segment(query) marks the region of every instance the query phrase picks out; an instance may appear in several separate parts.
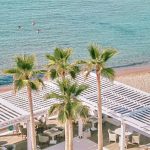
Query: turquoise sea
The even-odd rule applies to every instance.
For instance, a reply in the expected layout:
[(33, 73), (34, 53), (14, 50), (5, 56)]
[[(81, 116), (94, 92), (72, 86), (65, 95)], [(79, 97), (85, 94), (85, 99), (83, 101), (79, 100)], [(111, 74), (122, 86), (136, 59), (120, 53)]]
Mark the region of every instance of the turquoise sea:
[[(119, 0), (0, 0), (0, 70), (11, 67), (14, 56), (23, 53), (35, 53), (38, 58), (38, 64), (43, 65), (45, 53), (52, 52), (53, 48), (57, 46), (64, 47), (72, 47), (74, 51), (73, 59), (80, 58), (85, 58), (88, 56), (87, 49), (87, 45), (91, 42), (96, 42), (105, 46), (109, 46), (117, 48), (119, 52), (118, 56), (109, 63), (114, 67), (119, 67), (143, 64), (150, 64), (150, 0), (127, 0), (123, 1)], [(10, 77), (0, 76), (0, 85), (7, 84), (12, 81)]]

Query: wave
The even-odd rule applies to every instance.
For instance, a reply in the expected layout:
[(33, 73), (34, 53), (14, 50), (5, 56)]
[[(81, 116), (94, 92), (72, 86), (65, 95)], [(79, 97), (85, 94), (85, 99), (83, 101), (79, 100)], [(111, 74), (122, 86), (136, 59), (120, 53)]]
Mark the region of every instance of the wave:
[(122, 68), (134, 66), (145, 65), (150, 63), (147, 61), (142, 61), (144, 62), (139, 62), (127, 64), (123, 65), (113, 66), (114, 70), (116, 68)]

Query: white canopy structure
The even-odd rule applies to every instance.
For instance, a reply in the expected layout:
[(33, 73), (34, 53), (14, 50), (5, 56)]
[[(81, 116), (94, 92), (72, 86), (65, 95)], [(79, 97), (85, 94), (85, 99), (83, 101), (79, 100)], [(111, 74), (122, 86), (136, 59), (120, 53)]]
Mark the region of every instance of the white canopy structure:
[[(120, 121), (124, 124), (126, 124), (134, 128), (146, 136), (150, 137), (150, 94), (136, 89), (121, 83), (115, 81), (111, 82), (103, 77), (102, 82), (102, 110), (104, 114), (108, 115)], [(5, 94), (0, 94), (0, 128), (3, 128), (12, 124), (22, 121), (29, 120), (29, 112), (28, 101), (26, 92), (26, 88), (25, 90), (20, 91), (15, 95), (11, 92), (3, 93)], [(53, 103), (60, 102), (56, 99), (44, 101), (43, 96), (47, 93), (54, 91), (59, 92), (56, 82), (52, 81), (52, 82), (45, 81), (45, 87), (38, 92), (33, 92), (33, 98), (34, 114), (37, 115), (45, 113), (48, 109)], [(83, 102), (93, 110), (97, 110), (97, 88), (96, 77), (95, 73), (91, 73), (86, 81), (84, 77), (80, 75), (76, 79), (79, 84), (83, 83), (89, 85), (89, 88), (79, 97)], [(122, 128), (122, 132), (125, 130)]]

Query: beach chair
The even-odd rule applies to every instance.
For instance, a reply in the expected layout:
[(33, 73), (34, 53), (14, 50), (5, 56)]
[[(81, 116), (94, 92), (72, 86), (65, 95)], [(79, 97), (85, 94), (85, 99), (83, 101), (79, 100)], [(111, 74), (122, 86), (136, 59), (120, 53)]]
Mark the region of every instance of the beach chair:
[(23, 137), (24, 135), (26, 139), (27, 137), (27, 128), (23, 128), (23, 126), (21, 124), (19, 127), (19, 131), (21, 134), (23, 139)]
[(50, 141), (49, 137), (44, 135), (38, 134), (38, 139), (40, 144), (49, 144), (49, 139)]
[(109, 138), (109, 142), (116, 142), (117, 138), (117, 135), (110, 129), (108, 129)]
[(140, 142), (140, 134), (136, 134), (132, 135), (132, 143), (134, 144), (138, 144), (139, 146)]

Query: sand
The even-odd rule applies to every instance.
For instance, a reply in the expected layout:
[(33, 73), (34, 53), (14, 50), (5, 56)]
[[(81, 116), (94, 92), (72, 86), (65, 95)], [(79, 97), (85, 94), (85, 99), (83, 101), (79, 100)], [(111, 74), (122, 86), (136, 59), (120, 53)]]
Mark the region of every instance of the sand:
[(141, 67), (137, 67), (123, 68), (116, 70), (116, 76), (115, 80), (116, 80), (123, 83), (131, 86), (146, 92), (149, 93), (150, 93), (150, 66), (143, 66)]
[(2, 93), (12, 90), (12, 85), (8, 85), (10, 86), (1, 86), (0, 89), (0, 93)]
[[(149, 93), (150, 93), (150, 66), (146, 65), (148, 66), (142, 66), (132, 67), (116, 69), (115, 68), (116, 72), (116, 76), (115, 80), (119, 81), (120, 82), (124, 83), (131, 86), (146, 92)], [(6, 92), (12, 90), (12, 86), (11, 85), (9, 86), (4, 86), (0, 87), (0, 93)]]

